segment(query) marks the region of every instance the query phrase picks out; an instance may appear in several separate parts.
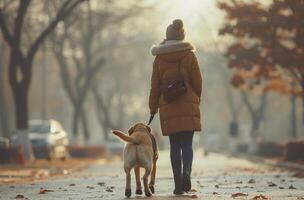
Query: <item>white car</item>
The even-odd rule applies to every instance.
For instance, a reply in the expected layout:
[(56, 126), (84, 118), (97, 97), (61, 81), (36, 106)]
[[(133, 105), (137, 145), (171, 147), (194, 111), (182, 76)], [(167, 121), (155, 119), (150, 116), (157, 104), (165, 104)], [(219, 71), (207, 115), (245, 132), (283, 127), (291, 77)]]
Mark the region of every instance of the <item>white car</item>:
[(58, 121), (52, 119), (50, 120), (29, 120), (29, 138), (31, 142), (34, 154), (36, 158), (45, 158), (49, 160), (53, 158), (59, 158), (63, 160), (69, 156), (67, 148), (69, 141), (66, 132), (62, 126)]

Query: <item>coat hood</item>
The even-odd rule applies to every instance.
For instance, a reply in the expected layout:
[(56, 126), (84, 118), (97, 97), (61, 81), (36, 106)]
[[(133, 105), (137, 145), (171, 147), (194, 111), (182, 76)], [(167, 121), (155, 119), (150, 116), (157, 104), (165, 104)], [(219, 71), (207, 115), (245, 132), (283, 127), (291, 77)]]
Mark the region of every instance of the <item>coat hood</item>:
[(192, 50), (183, 50), (181, 51), (174, 52), (170, 53), (162, 54), (157, 55), (158, 58), (166, 62), (171, 63), (175, 63), (180, 61)]
[(159, 55), (162, 54), (166, 54), (181, 51), (187, 50), (191, 50), (195, 51), (195, 47), (190, 43), (183, 40), (168, 40), (158, 45), (153, 45), (151, 48), (151, 52), (153, 56)]

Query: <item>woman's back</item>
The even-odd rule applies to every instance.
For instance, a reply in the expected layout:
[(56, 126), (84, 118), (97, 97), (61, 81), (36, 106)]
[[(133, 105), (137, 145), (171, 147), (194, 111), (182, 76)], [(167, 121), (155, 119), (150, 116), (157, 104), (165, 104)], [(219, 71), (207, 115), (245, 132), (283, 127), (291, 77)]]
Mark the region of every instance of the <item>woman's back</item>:
[(163, 135), (169, 136), (170, 144), (170, 157), (174, 178), (175, 188), (173, 193), (177, 195), (190, 191), (191, 187), (191, 175), (193, 156), (193, 151), (192, 146), (194, 131), (201, 131), (200, 112), (200, 99), (202, 88), (202, 80), (198, 63), (195, 54), (193, 45), (185, 40), (185, 32), (182, 20), (176, 19), (167, 27), (166, 34), (166, 39), (158, 45), (152, 46), (151, 52), (153, 56), (156, 56), (153, 65), (153, 69), (151, 81), (151, 87), (149, 100), (149, 104), (151, 116), (151, 121), (159, 109), (161, 127)]
[[(199, 108), (201, 91), (201, 84), (202, 82), (196, 58), (194, 52), (190, 49), (179, 51), (157, 55), (154, 62), (152, 79), (152, 83), (157, 89), (163, 84), (168, 83), (176, 79), (177, 76), (181, 75), (186, 80), (187, 93), (185, 94), (175, 101), (169, 103), (165, 101), (162, 95), (154, 94), (160, 92), (159, 89), (155, 90), (152, 89), (150, 96), (150, 106), (158, 105), (160, 110), (160, 116), (163, 135), (169, 135), (178, 131), (197, 131), (201, 130), (200, 119), (200, 112)], [(178, 71), (180, 66), (180, 72)]]

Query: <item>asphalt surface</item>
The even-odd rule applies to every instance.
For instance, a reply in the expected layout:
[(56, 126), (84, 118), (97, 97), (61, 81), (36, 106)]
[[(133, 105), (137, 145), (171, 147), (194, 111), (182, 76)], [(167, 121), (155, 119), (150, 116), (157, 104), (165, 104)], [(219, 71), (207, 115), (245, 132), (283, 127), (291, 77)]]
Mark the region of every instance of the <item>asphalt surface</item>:
[[(211, 154), (205, 158), (202, 151), (196, 150), (194, 158), (192, 180), (192, 184), (196, 191), (190, 194), (176, 197), (172, 193), (173, 189), (173, 181), (169, 157), (169, 153), (166, 151), (161, 152), (158, 167), (156, 183), (154, 196), (148, 199), (162, 200), (179, 199), (177, 200), (192, 199), (266, 199), (293, 199), (297, 200), (304, 199), (304, 178), (295, 177), (295, 172), (242, 159), (219, 154)], [(0, 185), (0, 199), (32, 199), (36, 200), (65, 199), (71, 200), (78, 199), (103, 199), (112, 200), (125, 199), (124, 194), (125, 178), (122, 161), (120, 160), (109, 162), (105, 160), (99, 160), (83, 170), (63, 176), (58, 176), (42, 180), (28, 182), (4, 184)], [(132, 198), (139, 199), (147, 198), (134, 195), (135, 189), (135, 179), (132, 173)]]

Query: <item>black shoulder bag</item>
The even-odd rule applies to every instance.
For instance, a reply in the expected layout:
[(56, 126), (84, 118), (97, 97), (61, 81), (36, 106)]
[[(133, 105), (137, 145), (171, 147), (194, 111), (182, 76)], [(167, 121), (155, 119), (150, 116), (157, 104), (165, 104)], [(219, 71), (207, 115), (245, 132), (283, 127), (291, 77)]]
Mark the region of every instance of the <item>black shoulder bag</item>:
[(181, 60), (178, 64), (178, 75), (177, 79), (161, 85), (160, 89), (164, 99), (166, 102), (170, 102), (174, 101), (178, 99), (186, 93), (187, 91), (186, 83), (184, 78), (181, 73)]

